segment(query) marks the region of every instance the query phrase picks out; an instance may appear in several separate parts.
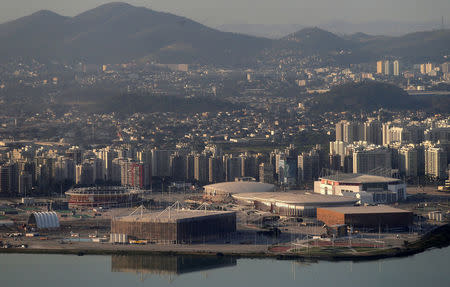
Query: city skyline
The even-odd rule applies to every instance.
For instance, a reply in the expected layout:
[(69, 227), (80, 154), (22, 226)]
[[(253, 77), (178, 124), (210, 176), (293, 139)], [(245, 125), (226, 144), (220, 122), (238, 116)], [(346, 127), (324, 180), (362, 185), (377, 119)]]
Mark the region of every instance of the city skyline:
[[(335, 285), (347, 286), (359, 281), (372, 285), (424, 285), (423, 279), (446, 286), (441, 253), (450, 251), (450, 32), (443, 17), (450, 9), (449, 0), (356, 1), (256, 0), (168, 0), (113, 2), (102, 0), (34, 0), (1, 0), (0, 30), (0, 276), (7, 286), (67, 284), (126, 285), (138, 283), (131, 272), (155, 286), (212, 286)], [(366, 262), (339, 268), (340, 260), (357, 261), (380, 260), (377, 267)], [(270, 281), (260, 275), (265, 264), (269, 267)], [(400, 258), (429, 256), (423, 262)], [(438, 255), (432, 249), (445, 247)], [(317, 276), (326, 268), (327, 276)], [(324, 269), (320, 264), (330, 259)]]

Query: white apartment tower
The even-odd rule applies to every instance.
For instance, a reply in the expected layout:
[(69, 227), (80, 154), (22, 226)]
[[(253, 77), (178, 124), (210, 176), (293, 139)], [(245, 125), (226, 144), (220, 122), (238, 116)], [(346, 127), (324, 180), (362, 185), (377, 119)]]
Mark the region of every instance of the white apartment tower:
[(395, 60), (393, 63), (393, 75), (395, 76), (399, 76), (400, 74), (400, 65), (398, 60)]

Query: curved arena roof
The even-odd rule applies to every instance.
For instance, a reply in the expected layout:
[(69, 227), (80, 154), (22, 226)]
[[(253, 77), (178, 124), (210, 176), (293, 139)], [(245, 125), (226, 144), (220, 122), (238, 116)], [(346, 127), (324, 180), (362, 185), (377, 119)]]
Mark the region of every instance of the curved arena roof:
[(29, 224), (32, 223), (36, 224), (37, 228), (59, 228), (60, 226), (59, 220), (57, 214), (54, 212), (35, 212), (30, 215), (30, 217), (28, 221)]
[(373, 175), (366, 174), (348, 173), (341, 173), (339, 174), (321, 177), (319, 180), (321, 179), (339, 182), (344, 183), (352, 183), (352, 184), (356, 183), (360, 184), (369, 183), (397, 183), (402, 182), (400, 179), (388, 177)]
[(352, 205), (356, 203), (357, 199), (350, 197), (328, 195), (314, 194), (299, 193), (285, 192), (279, 192), (263, 193), (257, 192), (259, 193), (243, 193), (236, 195), (232, 195), (235, 199), (249, 202), (256, 201), (275, 204), (276, 203), (281, 203), (291, 205), (314, 206), (322, 206), (345, 205)]
[(275, 187), (273, 184), (262, 183), (258, 182), (223, 182), (221, 183), (213, 184), (204, 186), (205, 193), (212, 194), (222, 195), (227, 194), (231, 195), (232, 194), (243, 193), (266, 192), (270, 192), (274, 191)]

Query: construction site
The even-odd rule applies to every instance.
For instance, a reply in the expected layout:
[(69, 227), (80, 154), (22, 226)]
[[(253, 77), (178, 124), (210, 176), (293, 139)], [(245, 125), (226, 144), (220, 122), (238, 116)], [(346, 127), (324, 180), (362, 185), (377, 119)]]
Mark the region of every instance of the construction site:
[[(411, 194), (407, 201), (385, 206), (355, 206), (355, 200), (350, 198), (313, 194), (303, 191), (276, 192), (262, 185), (265, 190), (259, 190), (257, 184), (235, 193), (236, 185), (232, 185), (232, 190), (225, 190), (221, 200), (207, 196), (200, 192), (166, 194), (161, 192), (141, 195), (134, 203), (126, 202), (125, 207), (89, 206), (68, 207), (51, 198), (35, 199), (32, 203), (9, 199), (0, 200), (0, 247), (5, 249), (46, 250), (53, 252), (92, 252), (96, 253), (135, 252), (158, 252), (246, 254), (304, 254), (313, 250), (324, 252), (340, 252), (356, 254), (370, 250), (387, 250), (391, 248), (401, 248), (407, 242), (414, 242), (427, 232), (448, 222), (448, 198), (441, 195)], [(222, 183), (221, 188), (228, 187)]]

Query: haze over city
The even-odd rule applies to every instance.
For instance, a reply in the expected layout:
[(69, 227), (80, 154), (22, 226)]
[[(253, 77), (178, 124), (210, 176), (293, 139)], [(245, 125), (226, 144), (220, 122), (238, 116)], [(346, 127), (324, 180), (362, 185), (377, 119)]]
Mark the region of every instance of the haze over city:
[[(320, 26), (339, 33), (346, 33), (363, 32), (371, 34), (398, 34), (441, 27), (441, 17), (447, 17), (450, 7), (450, 3), (445, 0), (417, 0), (413, 1), (407, 0), (390, 1), (386, 0), (375, 1), (365, 0), (360, 1), (350, 0), (335, 1), (331, 0), (310, 1), (306, 0), (282, 0), (278, 1), (262, 0), (231, 0), (227, 1), (213, 0), (191, 0), (187, 1), (177, 0), (157, 0), (153, 1), (137, 0), (126, 1), (131, 5), (146, 7), (158, 11), (167, 12), (186, 17), (211, 27), (217, 27), (236, 32), (248, 32), (253, 34), (279, 37), (284, 33), (293, 32), (292, 25), (311, 26)], [(3, 0), (0, 12), (0, 23), (15, 19), (43, 9), (50, 10), (65, 16), (74, 16), (85, 11), (109, 2), (108, 0), (89, 0), (69, 1), (37, 0), (33, 1), (21, 0)], [(272, 34), (264, 33), (264, 29), (272, 30)], [(262, 25), (256, 28), (246, 25)]]

